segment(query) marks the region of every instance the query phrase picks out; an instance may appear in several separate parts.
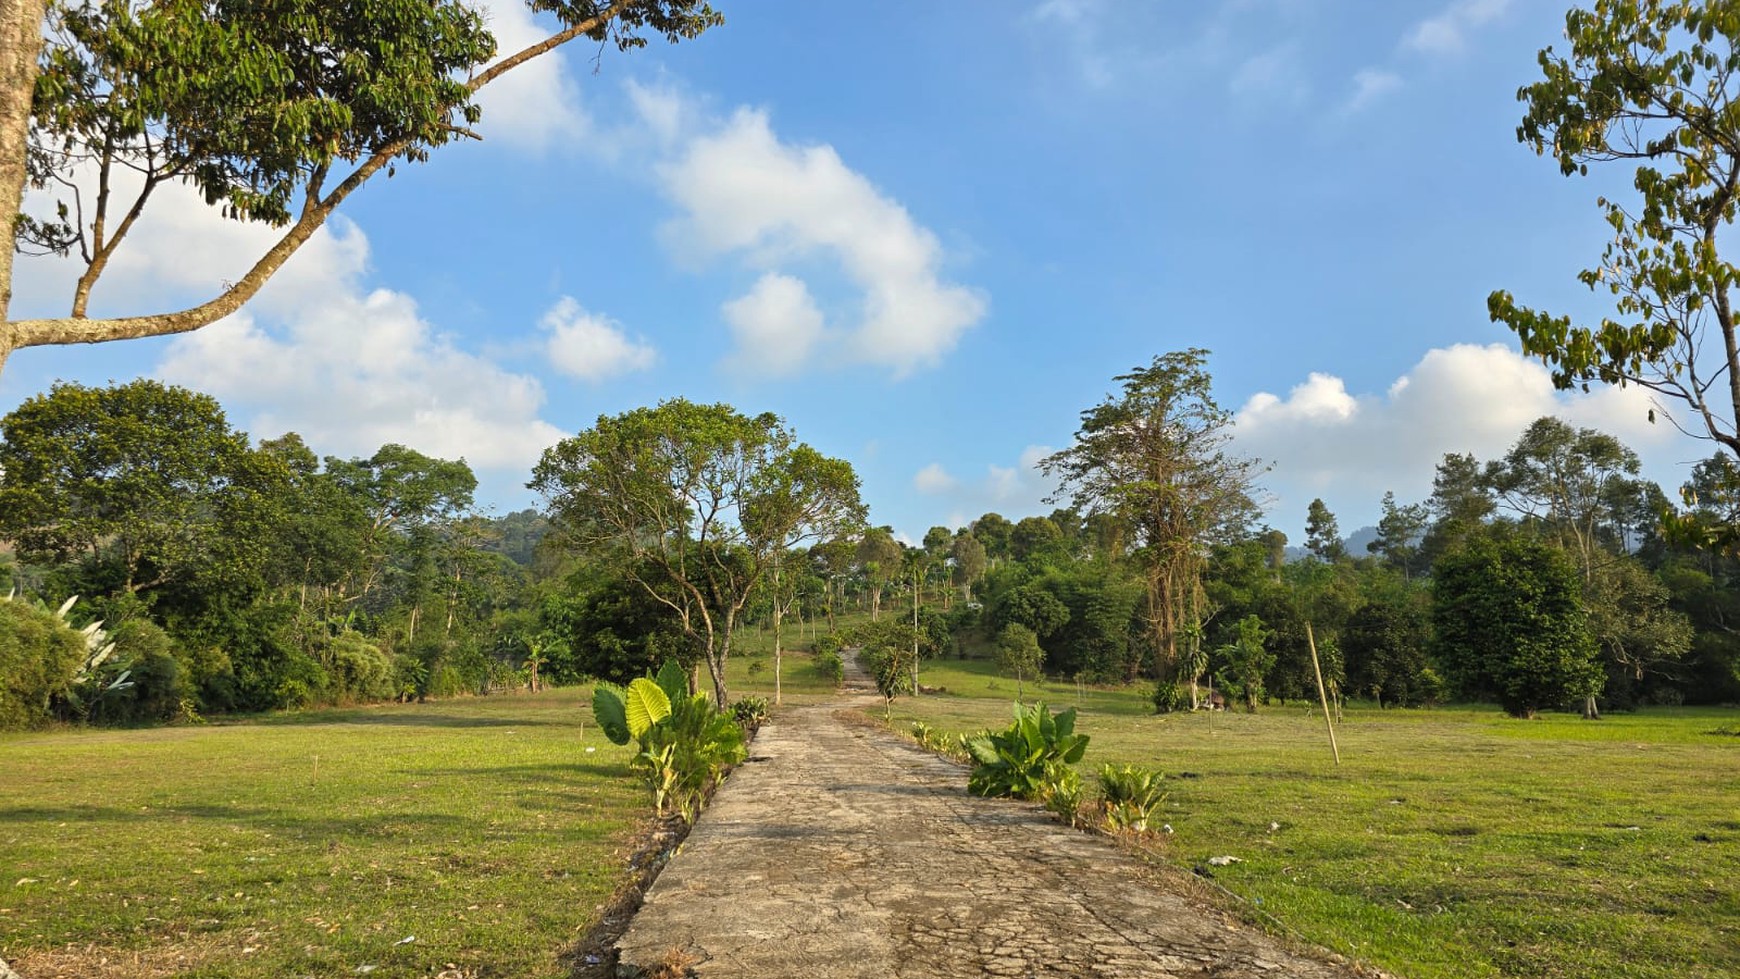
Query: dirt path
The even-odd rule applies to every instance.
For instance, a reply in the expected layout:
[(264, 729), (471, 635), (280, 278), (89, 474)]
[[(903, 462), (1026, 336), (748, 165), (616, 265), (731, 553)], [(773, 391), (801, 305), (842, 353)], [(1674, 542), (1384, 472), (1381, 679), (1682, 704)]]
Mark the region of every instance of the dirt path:
[(734, 773), (652, 889), (619, 946), (625, 975), (655, 967), (676, 949), (701, 977), (1037, 977), (1082, 976), (1347, 977), (1352, 971), (1285, 951), (1276, 940), (1161, 886), (1157, 875), (1103, 839), (1067, 829), (1028, 804), (968, 797), (963, 769), (869, 726), (842, 721), (837, 704), (788, 710), (761, 730), (750, 762)]

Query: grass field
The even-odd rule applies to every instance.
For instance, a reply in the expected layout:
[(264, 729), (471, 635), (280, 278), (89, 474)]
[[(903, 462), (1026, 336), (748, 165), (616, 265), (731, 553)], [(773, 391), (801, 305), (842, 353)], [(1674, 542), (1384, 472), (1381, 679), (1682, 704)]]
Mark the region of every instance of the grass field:
[(558, 958), (596, 919), (600, 905), (627, 876), (627, 846), (651, 813), (646, 791), (625, 772), (627, 749), (609, 744), (589, 722), (588, 689), (566, 689), (533, 696), (503, 696), (276, 716), (243, 723), (130, 731), (79, 730), (0, 737), (0, 955), (27, 976), (394, 977), (551, 977), (569, 974)]
[[(1151, 716), (1142, 691), (1078, 689), (1072, 684), (1045, 684), (1040, 694), (1055, 708), (1080, 703), (1078, 729), (1092, 736), (1083, 773), (1106, 761), (1158, 767), (1171, 776), (1166, 819), (1175, 830), (1160, 846), (1166, 860), (1189, 869), (1218, 854), (1244, 861), (1212, 871), (1216, 881), (1305, 938), (1414, 979), (1497, 976), (1726, 977), (1740, 975), (1740, 737), (1710, 733), (1740, 721), (1740, 711), (1680, 709), (1614, 715), (1597, 723), (1562, 714), (1518, 722), (1489, 707), (1409, 712), (1350, 708), (1338, 730), (1343, 764), (1332, 763), (1321, 716), (1298, 704), (1248, 713)], [(897, 728), (919, 718), (946, 732), (1005, 725), (1016, 685), (983, 662), (930, 663), (923, 682), (948, 688), (949, 694), (895, 702)]]

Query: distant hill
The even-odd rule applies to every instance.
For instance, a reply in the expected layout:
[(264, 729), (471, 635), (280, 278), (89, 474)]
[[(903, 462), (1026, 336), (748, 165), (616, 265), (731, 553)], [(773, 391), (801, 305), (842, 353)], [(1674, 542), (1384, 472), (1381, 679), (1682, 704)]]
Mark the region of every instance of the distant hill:
[(500, 541), (486, 545), (485, 549), (502, 554), (520, 566), (529, 566), (538, 545), (550, 530), (549, 521), (538, 511), (526, 508), (489, 521), (501, 534)]

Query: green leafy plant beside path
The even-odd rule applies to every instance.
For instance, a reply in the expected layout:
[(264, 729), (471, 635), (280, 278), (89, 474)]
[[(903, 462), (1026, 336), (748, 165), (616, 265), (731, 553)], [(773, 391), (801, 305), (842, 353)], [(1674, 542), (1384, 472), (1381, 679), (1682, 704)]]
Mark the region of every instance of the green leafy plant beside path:
[(601, 683), (594, 692), (593, 712), (606, 737), (620, 746), (634, 742), (640, 749), (629, 764), (652, 790), (655, 809), (662, 815), (675, 813), (692, 823), (708, 795), (730, 767), (747, 758), (743, 729), (731, 715), (716, 709), (704, 694), (689, 695), (686, 672), (673, 660), (667, 660), (656, 678), (636, 678), (626, 688)]

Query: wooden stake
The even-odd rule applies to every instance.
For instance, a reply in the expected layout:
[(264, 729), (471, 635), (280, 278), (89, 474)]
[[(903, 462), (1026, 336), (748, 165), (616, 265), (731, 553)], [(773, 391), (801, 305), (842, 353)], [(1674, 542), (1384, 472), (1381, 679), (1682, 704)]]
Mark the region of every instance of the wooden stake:
[(1306, 623), (1307, 636), (1326, 724), (1329, 739), (1336, 766), (1340, 764), (1339, 753), (1334, 731), (1333, 720), (1331, 716), (1324, 683), (1322, 677), (1320, 665), (1311, 625)]

